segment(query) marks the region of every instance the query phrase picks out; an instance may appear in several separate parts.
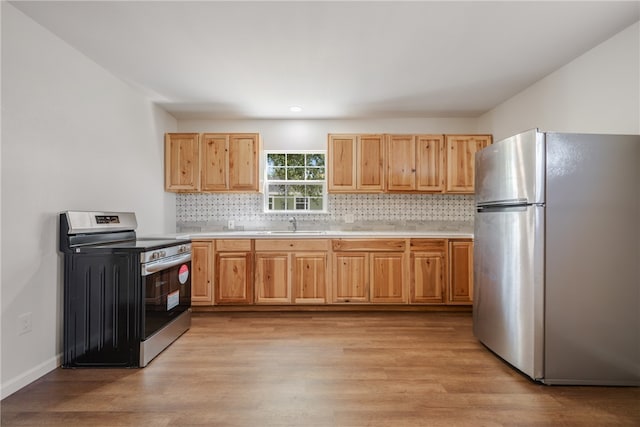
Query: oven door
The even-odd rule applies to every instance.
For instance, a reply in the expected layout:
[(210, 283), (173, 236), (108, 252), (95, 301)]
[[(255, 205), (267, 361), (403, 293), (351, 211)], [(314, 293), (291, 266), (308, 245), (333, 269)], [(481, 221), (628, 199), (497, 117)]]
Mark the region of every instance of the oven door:
[(189, 310), (191, 305), (191, 253), (186, 253), (143, 264), (142, 269), (142, 282), (144, 293), (143, 339), (148, 339), (183, 313)]

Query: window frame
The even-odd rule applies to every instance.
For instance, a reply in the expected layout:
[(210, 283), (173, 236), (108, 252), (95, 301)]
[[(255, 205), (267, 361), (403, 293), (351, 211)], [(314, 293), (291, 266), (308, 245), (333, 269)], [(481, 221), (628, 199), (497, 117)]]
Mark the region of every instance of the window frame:
[[(262, 158), (263, 164), (263, 212), (269, 214), (328, 214), (328, 208), (327, 166), (327, 150), (263, 150), (263, 154)], [(301, 154), (305, 155), (312, 154), (321, 154), (324, 158), (324, 179), (320, 180), (298, 180), (276, 179), (268, 179), (268, 173), (269, 169), (268, 158), (269, 154)], [(311, 210), (307, 208), (311, 203), (309, 196), (304, 197), (293, 196), (294, 209), (274, 210), (269, 207), (274, 205), (273, 199), (269, 194), (269, 185), (320, 185), (322, 193), (322, 210)], [(306, 209), (295, 209), (299, 202), (308, 205)], [(304, 165), (305, 171), (308, 166)]]

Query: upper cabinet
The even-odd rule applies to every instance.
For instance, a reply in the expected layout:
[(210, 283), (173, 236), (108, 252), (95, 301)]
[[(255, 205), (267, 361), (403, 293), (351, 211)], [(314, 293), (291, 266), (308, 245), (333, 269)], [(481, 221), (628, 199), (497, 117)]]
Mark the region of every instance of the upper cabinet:
[(229, 189), (229, 135), (219, 134), (204, 134), (202, 137), (202, 144), (200, 152), (202, 164), (201, 179), (201, 187), (202, 191), (225, 191)]
[[(259, 192), (259, 170), (260, 138), (258, 133), (241, 134), (205, 133), (201, 135), (197, 134), (166, 134), (166, 155), (165, 172), (167, 181), (166, 190), (178, 192)], [(176, 180), (183, 175), (193, 175), (193, 184), (185, 185), (186, 177), (176, 185)], [(188, 145), (185, 135), (190, 136), (194, 144)], [(182, 154), (188, 147), (191, 151), (191, 157)]]
[(387, 166), (386, 189), (391, 192), (434, 192), (439, 193), (444, 191), (445, 179), (445, 160), (444, 139), (443, 135), (386, 135), (386, 156)]
[(329, 192), (336, 193), (384, 192), (393, 193), (411, 192), (416, 193), (447, 193), (470, 194), (474, 193), (475, 152), (491, 144), (493, 138), (489, 135), (389, 134), (381, 135), (329, 134), (328, 151), (328, 160)]
[(165, 135), (165, 187), (166, 191), (179, 192), (190, 192), (197, 191), (200, 185), (199, 140), (199, 134), (195, 133), (173, 133)]
[(202, 163), (202, 191), (258, 192), (259, 188), (259, 160), (260, 142), (258, 134), (229, 134), (207, 133), (202, 135), (201, 157)]
[(475, 172), (475, 153), (491, 144), (492, 140), (491, 135), (446, 135), (447, 168), (446, 189), (446, 193), (453, 193), (472, 194), (475, 190), (474, 178)]
[(338, 135), (330, 134), (328, 140), (328, 191), (334, 193), (368, 193), (383, 192), (384, 188), (383, 158), (384, 154), (384, 135), (357, 135), (353, 134), (345, 135)]

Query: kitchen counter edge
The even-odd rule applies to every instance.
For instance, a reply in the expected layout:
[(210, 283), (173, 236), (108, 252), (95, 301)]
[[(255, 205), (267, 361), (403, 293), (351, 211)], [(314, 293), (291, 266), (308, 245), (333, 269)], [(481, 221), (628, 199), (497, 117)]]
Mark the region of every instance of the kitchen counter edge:
[(336, 231), (332, 230), (326, 231), (307, 231), (302, 230), (294, 232), (266, 231), (220, 231), (185, 233), (178, 233), (170, 236), (179, 239), (190, 239), (195, 240), (218, 239), (324, 239), (347, 238), (424, 238), (457, 239), (473, 239), (473, 232), (469, 231), (458, 231), (442, 230), (420, 231), (416, 230), (406, 231)]

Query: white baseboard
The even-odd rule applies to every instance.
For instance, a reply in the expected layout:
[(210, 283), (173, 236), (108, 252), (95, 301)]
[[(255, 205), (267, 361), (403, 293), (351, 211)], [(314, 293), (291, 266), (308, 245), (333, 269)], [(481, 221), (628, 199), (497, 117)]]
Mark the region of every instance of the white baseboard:
[(0, 399), (4, 399), (19, 390), (62, 365), (62, 352), (56, 356), (13, 378), (2, 384), (0, 388)]

